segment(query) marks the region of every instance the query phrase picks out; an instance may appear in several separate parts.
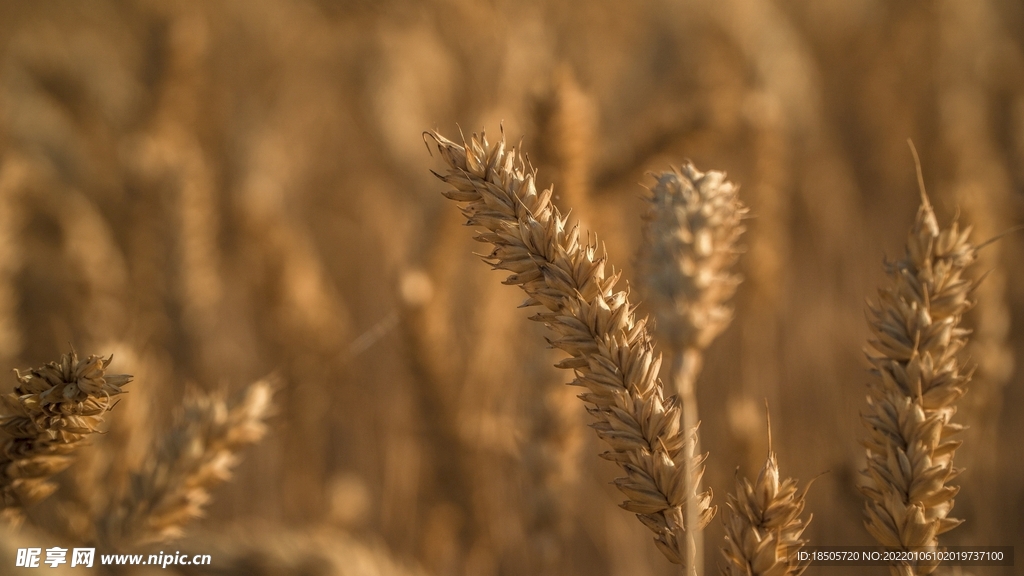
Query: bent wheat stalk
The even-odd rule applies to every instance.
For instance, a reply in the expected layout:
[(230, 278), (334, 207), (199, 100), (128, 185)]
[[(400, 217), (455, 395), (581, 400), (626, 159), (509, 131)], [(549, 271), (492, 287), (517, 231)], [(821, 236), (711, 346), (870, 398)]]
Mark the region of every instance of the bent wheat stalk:
[[(867, 468), (862, 473), (861, 490), (866, 497), (866, 527), (876, 540), (886, 547), (902, 550), (918, 547), (934, 549), (938, 544), (937, 536), (956, 527), (963, 521), (949, 517), (959, 487), (947, 485), (961, 471), (952, 466), (954, 451), (962, 442), (949, 439), (963, 427), (950, 422), (956, 411), (955, 402), (965, 393), (971, 372), (964, 372), (956, 354), (965, 346), (968, 331), (960, 326), (961, 317), (972, 305), (970, 298), (976, 283), (963, 275), (976, 258), (976, 249), (968, 240), (970, 228), (960, 231), (956, 222), (941, 230), (922, 185), (922, 201), (902, 259), (885, 265), (890, 284), (880, 291), (877, 304), (870, 306), (870, 325), (873, 335), (866, 352), (876, 378), (869, 386), (868, 407), (862, 418), (870, 432), (864, 442), (867, 452)], [(925, 563), (891, 568), (893, 575), (930, 574), (936, 565)]]
[(72, 454), (90, 434), (98, 431), (104, 415), (112, 406), (112, 398), (122, 393), (122, 388), (133, 379), (130, 375), (106, 375), (105, 370), (113, 358), (93, 355), (81, 361), (73, 350), (62, 356), (60, 362), (51, 362), (24, 375), (15, 370), (19, 383), (13, 392), (2, 397), (5, 413), (0, 418), (0, 428), (9, 438), (0, 444), (0, 516), (15, 524), (22, 522), (24, 507), (40, 501), (51, 495), (57, 486), (48, 480), (72, 464)]
[[(672, 369), (670, 379), (682, 402), (683, 429), (696, 430), (699, 424), (696, 390), (696, 382), (702, 367), (705, 348), (731, 323), (732, 309), (728, 302), (735, 292), (741, 278), (731, 270), (739, 255), (736, 244), (744, 229), (741, 223), (747, 211), (738, 197), (736, 186), (725, 180), (725, 174), (717, 171), (701, 172), (690, 162), (678, 168), (655, 175), (657, 181), (648, 198), (649, 208), (644, 217), (644, 238), (637, 258), (638, 276), (645, 299), (656, 320), (655, 333), (661, 343), (669, 345)], [(693, 572), (703, 574), (703, 536), (690, 507), (685, 526), (693, 538)], [(699, 432), (695, 432), (695, 452), (700, 453)], [(701, 486), (687, 488), (687, 493), (698, 493)]]
[[(460, 145), (434, 132), (429, 132), (447, 166), (446, 174), (434, 174), (453, 187), (444, 196), (460, 203), (468, 224), (485, 228), (475, 238), (494, 247), (484, 259), (495, 268), (513, 273), (504, 282), (520, 286), (528, 296), (522, 306), (543, 306), (547, 310), (532, 316), (555, 332), (549, 343), (572, 356), (555, 366), (576, 371), (573, 384), (587, 389), (580, 396), (596, 421), (591, 425), (611, 449), (600, 456), (619, 464), (627, 474), (614, 483), (628, 498), (621, 506), (632, 512), (655, 534), (656, 545), (672, 563), (683, 564), (685, 556), (684, 519), (688, 501), (697, 507), (701, 527), (708, 523), (716, 511), (710, 506), (711, 492), (687, 495), (687, 487), (699, 485), (703, 458), (694, 452), (694, 434), (685, 432), (680, 422), (680, 406), (676, 396), (666, 396), (658, 374), (661, 362), (656, 353), (644, 319), (636, 319), (626, 293), (614, 289), (620, 273), (606, 273), (606, 256), (592, 236), (582, 241), (579, 227), (567, 228), (565, 220), (551, 202), (552, 189), (537, 192), (534, 170), (514, 148), (506, 149), (504, 137), (492, 146), (483, 133)], [(689, 469), (696, 478), (688, 480), (684, 477)]]

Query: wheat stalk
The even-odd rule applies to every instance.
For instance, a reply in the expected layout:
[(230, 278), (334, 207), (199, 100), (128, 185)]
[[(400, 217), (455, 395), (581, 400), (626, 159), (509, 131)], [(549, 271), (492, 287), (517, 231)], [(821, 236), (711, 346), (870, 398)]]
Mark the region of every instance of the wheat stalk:
[(606, 273), (606, 256), (591, 236), (583, 243), (579, 227), (567, 229), (565, 220), (551, 202), (552, 190), (536, 191), (534, 170), (515, 149), (506, 149), (504, 137), (492, 147), (483, 133), (460, 145), (434, 132), (429, 133), (448, 168), (439, 178), (453, 187), (445, 196), (460, 203), (468, 224), (488, 229), (475, 238), (494, 247), (485, 258), (494, 268), (511, 272), (505, 283), (518, 285), (529, 295), (523, 306), (540, 305), (547, 309), (531, 318), (548, 326), (556, 334), (548, 343), (572, 356), (555, 366), (576, 371), (573, 384), (587, 389), (580, 396), (596, 421), (591, 425), (611, 449), (601, 456), (619, 464), (627, 474), (613, 482), (628, 498), (621, 506), (635, 514), (654, 533), (657, 546), (672, 563), (684, 563), (684, 509), (689, 501), (696, 503), (702, 527), (714, 516), (710, 491), (688, 497), (686, 487), (698, 485), (700, 480), (686, 480), (687, 469), (700, 476), (703, 457), (694, 453), (694, 435), (681, 428), (678, 397), (666, 397), (658, 376), (661, 360), (656, 354), (644, 319), (636, 319), (626, 293), (614, 289), (620, 273)]
[(49, 479), (69, 466), (72, 461), (72, 453), (81, 446), (89, 435), (99, 430), (105, 412), (111, 408), (112, 401), (133, 378), (129, 375), (106, 375), (105, 370), (112, 358), (93, 355), (81, 361), (74, 350), (62, 356), (60, 362), (51, 362), (24, 375), (15, 370), (19, 384), (14, 391), (1, 397), (6, 414), (0, 416), (0, 428), (8, 437), (0, 447), (0, 515), (16, 524), (22, 521), (24, 507), (45, 499), (57, 488)]
[[(671, 380), (682, 402), (683, 429), (697, 429), (699, 423), (696, 392), (696, 382), (702, 367), (704, 351), (732, 320), (732, 308), (728, 304), (741, 279), (731, 271), (738, 257), (737, 242), (744, 229), (741, 223), (747, 211), (737, 196), (737, 187), (725, 180), (725, 174), (717, 171), (701, 172), (690, 162), (678, 168), (655, 175), (657, 181), (648, 198), (649, 208), (645, 215), (644, 236), (637, 262), (638, 274), (645, 297), (656, 320), (656, 334), (661, 342), (669, 345), (672, 362)], [(703, 539), (691, 506), (685, 523), (694, 540), (692, 555), (695, 573), (703, 574)], [(689, 494), (699, 493), (700, 485), (687, 488)], [(695, 432), (696, 453), (700, 452), (699, 435)]]
[(727, 563), (721, 572), (726, 576), (799, 576), (806, 568), (806, 563), (798, 562), (798, 552), (805, 542), (801, 537), (810, 519), (805, 522), (800, 518), (804, 508), (807, 488), (798, 492), (797, 481), (791, 478), (781, 480), (776, 456), (771, 447), (771, 433), (769, 420), (768, 437), (769, 451), (766, 461), (754, 483), (737, 475), (735, 493), (728, 496), (728, 517), (725, 522), (726, 546), (720, 549)]
[[(870, 325), (873, 335), (866, 352), (876, 378), (869, 386), (868, 407), (862, 418), (870, 432), (864, 442), (867, 452), (867, 468), (862, 473), (861, 490), (866, 497), (866, 528), (884, 546), (904, 550), (913, 547), (936, 548), (938, 536), (963, 522), (949, 516), (959, 487), (947, 485), (960, 471), (952, 466), (954, 451), (962, 443), (949, 438), (963, 428), (950, 422), (956, 411), (955, 402), (964, 394), (971, 375), (964, 372), (956, 354), (965, 346), (968, 331), (959, 326), (962, 315), (973, 305), (970, 296), (976, 283), (964, 276), (966, 268), (976, 260), (976, 249), (968, 240), (970, 228), (960, 231), (956, 222), (941, 230), (922, 184), (922, 201), (902, 259), (885, 264), (890, 283), (879, 292), (878, 303), (870, 306)], [(935, 568), (934, 563), (892, 568), (893, 574), (930, 574)]]
[(239, 461), (238, 453), (247, 445), (259, 441), (266, 432), (265, 419), (270, 415), (273, 387), (268, 381), (262, 380), (249, 385), (240, 401), (231, 406), (221, 393), (193, 393), (187, 398), (174, 426), (160, 441), (140, 470), (132, 475), (131, 487), (127, 496), (103, 517), (99, 531), (106, 543), (119, 546), (152, 543), (181, 536), (183, 527), (188, 521), (203, 515), (203, 507), (211, 500), (210, 492), (213, 487), (231, 478), (231, 470)]

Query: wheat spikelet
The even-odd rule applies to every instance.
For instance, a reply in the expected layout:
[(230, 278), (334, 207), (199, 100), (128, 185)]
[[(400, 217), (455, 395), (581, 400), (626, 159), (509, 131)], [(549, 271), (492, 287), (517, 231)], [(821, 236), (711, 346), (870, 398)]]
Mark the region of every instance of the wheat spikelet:
[(770, 427), (769, 423), (769, 451), (767, 459), (754, 483), (736, 474), (736, 493), (728, 496), (728, 510), (725, 523), (726, 545), (721, 551), (727, 563), (721, 572), (727, 576), (799, 576), (807, 566), (798, 562), (797, 555), (805, 541), (801, 537), (810, 519), (805, 523), (800, 517), (805, 505), (806, 488), (798, 493), (797, 480), (790, 478), (781, 481), (775, 453), (771, 450)]
[(88, 435), (97, 431), (105, 413), (112, 405), (112, 400), (133, 377), (126, 375), (106, 375), (105, 370), (112, 358), (93, 355), (81, 361), (73, 351), (62, 356), (60, 362), (51, 362), (24, 375), (15, 370), (19, 383), (13, 392), (2, 397), (5, 413), (0, 419), (0, 428), (8, 437), (0, 449), (0, 514), (15, 523), (20, 522), (23, 508), (49, 496), (56, 487), (49, 479), (72, 463), (71, 455), (83, 442)]
[(120, 546), (155, 542), (179, 537), (186, 522), (203, 515), (203, 507), (210, 501), (210, 490), (216, 485), (230, 479), (232, 470), (239, 460), (238, 453), (247, 445), (259, 441), (266, 432), (265, 420), (270, 413), (273, 390), (269, 382), (263, 380), (251, 384), (240, 401), (231, 406), (220, 394), (196, 393), (187, 398), (182, 411), (173, 427), (163, 438), (139, 472), (133, 474), (130, 491), (116, 509), (108, 511), (99, 530), (107, 543)]
[(203, 72), (209, 49), (209, 24), (199, 11), (191, 12), (185, 7), (165, 6), (168, 29), (165, 77), (155, 98), (157, 105), (149, 125), (141, 136), (135, 151), (137, 167), (150, 186), (160, 187), (170, 202), (169, 211), (177, 233), (176, 265), (178, 270), (176, 291), (181, 303), (184, 328), (198, 344), (195, 350), (199, 365), (208, 370), (226, 363), (225, 343), (233, 340), (223, 329), (221, 311), (225, 293), (221, 250), (218, 240), (220, 218), (216, 185), (216, 172), (194, 130), (206, 84)]
[[(971, 375), (963, 372), (956, 354), (965, 346), (967, 331), (959, 326), (962, 315), (972, 306), (970, 296), (975, 284), (963, 274), (976, 257), (976, 249), (968, 240), (970, 229), (960, 230), (956, 222), (941, 230), (922, 185), (922, 202), (908, 240), (904, 257), (885, 266), (891, 283), (879, 292), (878, 303), (870, 306), (870, 325), (873, 335), (866, 352), (876, 378), (869, 386), (868, 407), (862, 418), (870, 432), (864, 443), (867, 450), (867, 468), (862, 473), (861, 490), (866, 497), (866, 528), (884, 546), (898, 549), (937, 547), (937, 536), (959, 525), (963, 521), (949, 517), (958, 488), (947, 483), (960, 472), (951, 465), (954, 452), (961, 442), (949, 438), (963, 428), (950, 422), (956, 411), (955, 402), (964, 394)], [(893, 567), (893, 574), (929, 574), (935, 565)]]
[[(628, 474), (614, 483), (628, 497), (621, 507), (636, 513), (641, 521), (656, 534), (655, 543), (672, 563), (684, 563), (684, 509), (689, 499), (685, 488), (700, 483), (684, 479), (687, 469), (700, 476), (703, 458), (694, 453), (693, 434), (687, 434), (680, 425), (678, 398), (666, 397), (658, 376), (661, 360), (655, 354), (645, 319), (635, 319), (626, 293), (614, 289), (620, 273), (606, 274), (606, 257), (593, 238), (582, 243), (579, 228), (567, 229), (565, 220), (551, 202), (552, 190), (537, 191), (532, 169), (515, 149), (507, 150), (503, 138), (492, 147), (482, 133), (461, 146), (434, 132), (429, 132), (449, 170), (438, 177), (455, 188), (444, 195), (460, 203), (468, 224), (487, 228), (475, 238), (495, 246), (485, 258), (494, 268), (512, 272), (504, 283), (520, 285), (528, 296), (523, 306), (543, 305), (547, 310), (531, 318), (544, 323), (556, 334), (548, 342), (572, 356), (556, 366), (576, 370), (573, 384), (587, 389), (580, 396), (596, 421), (591, 425), (611, 449), (601, 456), (619, 464)], [(702, 526), (714, 516), (710, 491), (691, 497), (696, 504)]]
[[(703, 174), (689, 162), (679, 168), (660, 173), (648, 199), (650, 206), (645, 216), (644, 235), (637, 261), (638, 275), (646, 299), (657, 322), (655, 331), (661, 343), (669, 345), (672, 362), (672, 383), (682, 401), (683, 427), (696, 430), (699, 422), (695, 386), (703, 361), (704, 350), (728, 325), (732, 318), (732, 309), (727, 302), (734, 294), (741, 278), (731, 271), (738, 257), (736, 244), (744, 229), (741, 223), (746, 211), (737, 194), (737, 187), (725, 180), (725, 174), (713, 170)], [(687, 518), (687, 528), (694, 536), (694, 562), (696, 574), (703, 573), (703, 541), (694, 518)], [(700, 485), (688, 488), (687, 493), (698, 493)], [(699, 436), (695, 436), (696, 452), (700, 449)]]

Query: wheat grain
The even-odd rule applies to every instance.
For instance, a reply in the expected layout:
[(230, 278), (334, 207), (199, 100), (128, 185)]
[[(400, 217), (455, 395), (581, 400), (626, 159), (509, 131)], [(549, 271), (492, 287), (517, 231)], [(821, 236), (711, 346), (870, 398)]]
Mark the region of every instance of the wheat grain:
[[(965, 270), (976, 259), (976, 250), (968, 240), (970, 228), (961, 231), (955, 221), (947, 228), (941, 229), (922, 185), (922, 202), (908, 240), (904, 257), (885, 266), (891, 283), (879, 292), (878, 303), (870, 306), (870, 325), (873, 335), (867, 353), (875, 379), (869, 386), (868, 407), (862, 417), (870, 432), (864, 443), (867, 450), (867, 468), (862, 473), (861, 490), (866, 497), (866, 528), (882, 545), (898, 549), (914, 547), (936, 548), (937, 536), (959, 525), (963, 521), (949, 517), (958, 487), (947, 485), (960, 471), (952, 466), (953, 452), (962, 443), (949, 438), (963, 428), (950, 422), (956, 410), (955, 403), (964, 393), (971, 374), (964, 372), (956, 354), (965, 346), (967, 331), (959, 326), (962, 315), (973, 305), (969, 297), (976, 283), (964, 276)], [(891, 568), (894, 574), (928, 574), (936, 568), (932, 563)]]
[[(482, 133), (461, 146), (434, 132), (429, 133), (448, 167), (446, 174), (436, 176), (453, 187), (445, 196), (458, 202), (469, 224), (488, 229), (475, 237), (495, 247), (485, 258), (494, 268), (511, 272), (505, 283), (518, 285), (529, 295), (523, 306), (543, 305), (547, 310), (531, 318), (544, 323), (556, 334), (548, 342), (571, 355), (556, 366), (576, 370), (573, 384), (587, 389), (580, 396), (596, 421), (591, 425), (611, 449), (601, 456), (619, 464), (627, 474), (614, 483), (628, 497), (621, 507), (636, 513), (639, 519), (656, 534), (655, 543), (672, 563), (684, 563), (684, 508), (689, 500), (685, 487), (700, 484), (684, 478), (687, 469), (700, 476), (703, 458), (694, 454), (694, 435), (685, 433), (680, 424), (678, 399), (666, 396), (658, 374), (661, 362), (655, 351), (644, 319), (636, 319), (626, 293), (614, 289), (620, 273), (606, 273), (606, 256), (592, 237), (583, 243), (578, 226), (567, 230), (566, 221), (551, 203), (552, 190), (536, 191), (534, 171), (515, 149), (506, 149), (504, 137), (492, 147)], [(710, 491), (690, 497), (696, 503), (702, 526), (714, 516)]]
[(92, 355), (82, 361), (73, 350), (62, 356), (60, 362), (51, 362), (24, 375), (15, 370), (19, 383), (13, 392), (2, 397), (5, 413), (0, 419), (0, 429), (9, 437), (0, 448), (0, 513), (14, 524), (21, 521), (24, 507), (48, 497), (57, 487), (48, 479), (71, 465), (71, 454), (80, 446), (88, 435), (98, 431), (105, 412), (111, 408), (113, 397), (122, 393), (122, 388), (133, 379), (130, 375), (109, 375), (104, 373), (112, 358)]

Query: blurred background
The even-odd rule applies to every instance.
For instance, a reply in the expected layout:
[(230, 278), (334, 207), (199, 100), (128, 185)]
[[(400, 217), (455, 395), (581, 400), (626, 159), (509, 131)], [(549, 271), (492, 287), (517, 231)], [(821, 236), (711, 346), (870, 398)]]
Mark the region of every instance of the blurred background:
[[(907, 138), (920, 150), (925, 181), (943, 224), (958, 214), (978, 243), (1024, 221), (1024, 4), (1016, 0), (644, 0), (629, 3), (595, 0), (584, 7), (549, 1), (282, 0), (0, 2), (0, 369), (26, 368), (57, 359), (71, 342), (81, 354), (115, 354), (114, 368), (137, 377), (108, 419), (112, 427), (61, 477), (62, 491), (34, 510), (22, 540), (52, 546), (73, 522), (80, 478), (95, 475), (102, 457), (135, 463), (168, 425), (188, 386), (237, 388), (274, 371), (283, 383), (269, 436), (246, 453), (233, 481), (218, 488), (208, 513), (175, 548), (213, 554), (214, 569), (194, 574), (660, 575), (675, 573), (609, 483), (619, 470), (602, 460), (584, 408), (527, 312), (516, 308), (523, 295), (471, 254), (481, 249), (430, 171), (442, 165), (426, 151), (420, 133), (435, 128), (450, 137), (485, 129), (522, 145), (561, 205), (603, 240), (631, 283), (647, 174), (691, 158), (700, 169), (726, 170), (751, 210), (734, 322), (711, 348), (698, 388), (708, 483), (722, 508), (737, 473), (756, 474), (768, 450), (762, 402), (771, 404), (774, 443), (784, 475), (815, 482), (808, 495), (809, 542), (820, 545), (870, 544), (855, 483), (864, 460), (859, 415), (867, 383), (865, 302), (883, 281), (882, 257), (898, 257), (920, 200)], [(966, 520), (943, 543), (1024, 547), (1024, 463), (1017, 444), (1024, 435), (1021, 353), (1024, 348), (1024, 232), (984, 247), (976, 273), (987, 273), (967, 322), (974, 331), (967, 354), (978, 369), (956, 418), (969, 427), (955, 461), (964, 469), (953, 515)], [(719, 518), (706, 531), (707, 564), (713, 571), (724, 530)], [(9, 548), (0, 553), (0, 573), (14, 570)], [(1014, 568), (986, 568), (975, 574), (1012, 574)], [(848, 573), (842, 569), (811, 568), (810, 574)]]

